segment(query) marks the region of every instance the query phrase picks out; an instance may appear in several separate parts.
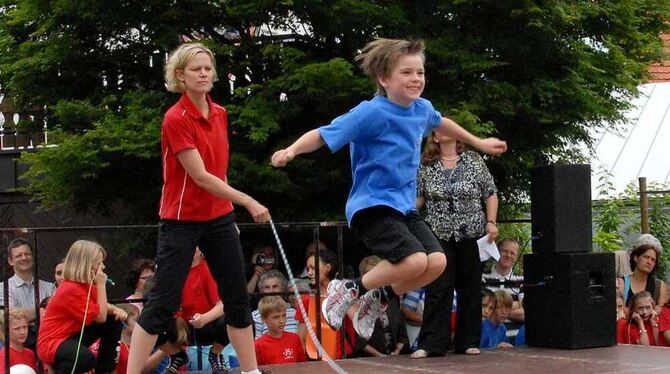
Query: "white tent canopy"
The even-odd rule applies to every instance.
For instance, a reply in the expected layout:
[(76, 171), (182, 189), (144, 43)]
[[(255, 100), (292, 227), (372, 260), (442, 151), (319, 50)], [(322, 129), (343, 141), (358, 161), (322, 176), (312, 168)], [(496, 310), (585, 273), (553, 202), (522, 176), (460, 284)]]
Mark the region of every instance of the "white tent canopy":
[(637, 183), (639, 177), (646, 177), (648, 184), (655, 182), (666, 183), (670, 182), (670, 83), (651, 83), (639, 86), (640, 94), (633, 102), (633, 108), (626, 113), (629, 123), (621, 128), (618, 134), (615, 129), (605, 131), (601, 129), (591, 134), (594, 140), (594, 149), (590, 159), (592, 170), (592, 198), (597, 200), (598, 196), (599, 175), (598, 170), (605, 168), (612, 176), (610, 180), (613, 184), (617, 195), (625, 190), (626, 186), (631, 183)]

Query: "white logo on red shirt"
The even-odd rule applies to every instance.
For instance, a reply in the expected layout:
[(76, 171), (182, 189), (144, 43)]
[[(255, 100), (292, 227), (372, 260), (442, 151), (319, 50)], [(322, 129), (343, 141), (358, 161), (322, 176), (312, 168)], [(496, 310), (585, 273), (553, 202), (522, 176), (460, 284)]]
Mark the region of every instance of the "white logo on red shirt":
[(283, 352), (283, 356), (285, 360), (289, 359), (294, 358), (294, 353), (295, 353), (293, 349), (291, 348), (285, 348)]

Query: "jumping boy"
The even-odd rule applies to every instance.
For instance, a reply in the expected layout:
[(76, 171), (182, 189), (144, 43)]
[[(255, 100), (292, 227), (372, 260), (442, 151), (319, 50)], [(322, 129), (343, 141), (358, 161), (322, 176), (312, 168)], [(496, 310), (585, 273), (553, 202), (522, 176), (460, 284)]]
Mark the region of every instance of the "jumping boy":
[(422, 138), (435, 129), (490, 154), (498, 155), (504, 152), (507, 146), (505, 142), (495, 138), (479, 139), (436, 111), (430, 102), (420, 97), (425, 85), (424, 68), (424, 45), (422, 41), (379, 39), (368, 44), (357, 58), (363, 69), (377, 85), (377, 94), (372, 100), (363, 102), (349, 112), (333, 120), (331, 124), (307, 132), (288, 148), (277, 151), (272, 157), (274, 167), (283, 167), (298, 155), (314, 151), (326, 144), (333, 153), (349, 143), (354, 182), (346, 206), (346, 217), (351, 228), (372, 252), (385, 259), (363, 276), (353, 280), (333, 280), (328, 287), (328, 295), (322, 306), (325, 318), (332, 327), (339, 329), (348, 306), (360, 297), (359, 307), (354, 319), (354, 326), (360, 336), (369, 339), (381, 309), (380, 302), (428, 284), (445, 270), (446, 258), (437, 239), (415, 208), (416, 180)]

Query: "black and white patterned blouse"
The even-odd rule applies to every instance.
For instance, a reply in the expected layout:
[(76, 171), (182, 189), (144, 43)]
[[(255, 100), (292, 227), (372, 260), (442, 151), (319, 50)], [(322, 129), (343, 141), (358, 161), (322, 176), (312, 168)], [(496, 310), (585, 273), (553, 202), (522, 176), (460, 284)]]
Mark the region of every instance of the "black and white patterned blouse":
[(418, 196), (425, 198), (427, 213), (426, 221), (440, 239), (447, 240), (453, 235), (456, 241), (464, 239), (477, 239), (485, 235), (486, 215), (483, 207), (487, 198), (498, 192), (492, 176), (482, 158), (478, 153), (471, 151), (465, 151), (461, 155), (454, 168), (446, 169), (438, 159), (430, 164), (421, 166), (418, 172), (417, 191)]

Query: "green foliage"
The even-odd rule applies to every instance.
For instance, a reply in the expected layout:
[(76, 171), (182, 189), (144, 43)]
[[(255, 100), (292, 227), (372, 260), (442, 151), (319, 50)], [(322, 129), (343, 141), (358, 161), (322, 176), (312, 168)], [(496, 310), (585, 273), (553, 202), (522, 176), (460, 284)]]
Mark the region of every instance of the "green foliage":
[(615, 188), (611, 179), (613, 176), (605, 168), (598, 170), (599, 177), (598, 178), (600, 184), (597, 187), (599, 191), (598, 199), (602, 201), (593, 211), (595, 214), (594, 220), (595, 224), (595, 232), (593, 236), (593, 243), (597, 245), (601, 250), (612, 252), (624, 248), (622, 235), (619, 233), (619, 229), (622, 224), (624, 203), (622, 199), (612, 195)]
[[(600, 170), (600, 198), (605, 200), (601, 200), (593, 208), (596, 231), (593, 240), (602, 250), (611, 251), (630, 248), (632, 243), (624, 243), (622, 235), (627, 235), (633, 243), (641, 233), (640, 195), (638, 185), (634, 183), (629, 184), (623, 193), (616, 197), (612, 195), (613, 187), (608, 180), (609, 176), (606, 171)], [(670, 248), (670, 212), (667, 208), (670, 204), (670, 186), (666, 183), (649, 183), (646, 190), (653, 192), (648, 195), (650, 233), (660, 241), (664, 249), (659, 259), (659, 265), (658, 276), (663, 279), (668, 280), (670, 276), (670, 256), (665, 248)]]
[[(646, 65), (661, 56), (660, 32), (669, 30), (670, 0), (625, 0), (613, 2), (573, 1), (408, 1), (310, 0), (274, 1), (259, 0), (109, 1), (76, 1), (0, 0), (0, 83), (4, 92), (20, 109), (47, 108), (47, 119), (59, 145), (24, 157), (32, 166), (26, 177), (31, 180), (30, 192), (47, 207), (71, 202), (79, 210), (110, 210), (110, 196), (130, 209), (132, 221), (153, 222), (161, 182), (158, 133), (161, 114), (176, 97), (166, 97), (162, 81), (163, 56), (180, 42), (180, 36), (202, 40), (216, 52), (219, 81), (211, 95), (230, 110), (232, 160), (229, 181), (271, 208), (275, 220), (319, 220), (343, 218), (343, 207), (351, 181), (347, 151), (330, 156), (326, 149), (298, 159), (285, 169), (273, 171), (268, 164), (269, 155), (307, 130), (325, 124), (373, 94), (374, 86), (353, 63), (354, 55), (374, 37), (421, 38), (427, 41), (427, 88), (424, 94), (436, 107), (479, 135), (494, 135), (506, 139), (511, 149), (502, 157), (487, 160), (505, 202), (519, 201), (529, 188), (529, 167), (550, 159), (569, 161), (580, 158), (572, 146), (578, 141), (588, 142), (588, 128), (624, 120), (621, 114), (647, 74)], [(231, 93), (226, 76), (235, 75), (235, 90)], [(294, 34), (284, 38), (275, 33), (279, 28)], [(252, 30), (271, 30), (276, 35), (259, 35)], [(234, 30), (239, 30), (239, 38), (229, 39)]]
[[(91, 118), (93, 125), (92, 129), (76, 134), (68, 133), (63, 130), (57, 130), (51, 134), (53, 141), (59, 146), (42, 148), (39, 152), (23, 153), (21, 160), (32, 166), (23, 177), (31, 180), (31, 185), (24, 190), (41, 202), (45, 209), (71, 202), (80, 211), (92, 210), (105, 215), (115, 213), (115, 204), (124, 203), (132, 196), (136, 198), (135, 208), (155, 212), (152, 208), (159, 196), (160, 190), (148, 188), (147, 180), (160, 178), (160, 168), (156, 168), (154, 164), (159, 151), (161, 109), (165, 96), (154, 92), (130, 91), (120, 98), (110, 97), (105, 100), (105, 105), (115, 104), (121, 109), (115, 110), (102, 107), (92, 107), (88, 102), (62, 101), (57, 105), (56, 113), (64, 113), (63, 117), (56, 116), (56, 120), (65, 128), (74, 128), (72, 121), (79, 124), (82, 117), (71, 113), (96, 113)], [(123, 222), (142, 222), (141, 217), (119, 217)]]
[[(659, 259), (659, 265), (658, 276), (666, 281), (670, 281), (670, 254), (667, 252), (670, 251), (670, 211), (667, 206), (670, 206), (670, 193), (666, 193), (660, 194), (653, 194), (649, 195), (649, 209), (650, 233), (660, 241), (664, 250)], [(670, 191), (670, 185), (666, 183), (653, 183), (647, 186), (649, 191)]]

